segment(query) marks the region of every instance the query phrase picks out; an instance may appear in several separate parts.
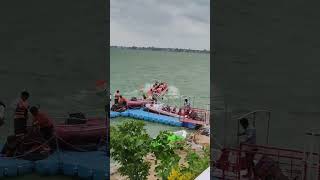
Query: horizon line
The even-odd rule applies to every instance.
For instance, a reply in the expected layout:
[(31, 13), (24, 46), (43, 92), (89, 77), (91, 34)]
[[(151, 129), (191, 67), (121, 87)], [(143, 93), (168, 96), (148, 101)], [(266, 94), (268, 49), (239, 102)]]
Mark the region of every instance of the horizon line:
[(187, 50), (202, 51), (210, 51), (210, 49), (199, 49), (183, 48), (178, 48), (164, 47), (148, 46), (131, 46), (115, 45), (110, 45), (110, 47), (118, 47), (131, 48), (135, 47), (136, 48), (152, 48), (167, 49), (174, 49)]

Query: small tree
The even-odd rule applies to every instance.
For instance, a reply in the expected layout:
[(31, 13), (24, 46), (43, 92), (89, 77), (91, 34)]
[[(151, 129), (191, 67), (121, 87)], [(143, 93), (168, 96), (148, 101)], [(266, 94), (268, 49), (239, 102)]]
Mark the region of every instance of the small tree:
[[(162, 178), (164, 180), (168, 178), (173, 167), (177, 166), (179, 162), (180, 158), (180, 157), (176, 152), (176, 150), (181, 149), (183, 148), (185, 144), (183, 140), (179, 138), (172, 133), (167, 131), (163, 131), (154, 139), (152, 140), (151, 147), (151, 151), (156, 157), (156, 166), (155, 170), (156, 170), (158, 176)], [(159, 160), (160, 162), (157, 161)]]
[(199, 155), (199, 152), (197, 153), (193, 150), (189, 148), (187, 150), (187, 155), (185, 159), (188, 165), (186, 166), (180, 166), (173, 168), (168, 179), (169, 180), (182, 180), (181, 178), (182, 176), (184, 180), (190, 179), (194, 179), (200, 174), (207, 168), (209, 167), (210, 159), (210, 153), (208, 148), (203, 148), (202, 155)]
[(110, 135), (111, 133), (110, 139), (111, 155), (114, 160), (120, 163), (121, 168), (120, 166), (119, 170), (120, 174), (124, 176), (128, 176), (132, 180), (146, 180), (149, 174), (150, 164), (143, 159), (149, 153), (150, 149), (150, 143), (151, 139), (144, 128), (144, 123), (140, 121), (134, 121), (130, 120), (116, 127), (110, 127)]

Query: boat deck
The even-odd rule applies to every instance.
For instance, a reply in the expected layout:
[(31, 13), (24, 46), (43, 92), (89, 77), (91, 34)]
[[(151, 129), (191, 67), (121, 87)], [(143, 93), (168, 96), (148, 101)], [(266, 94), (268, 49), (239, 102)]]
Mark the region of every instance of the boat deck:
[(180, 122), (190, 123), (198, 125), (206, 125), (208, 124), (204, 121), (199, 121), (191, 119), (185, 118), (179, 121), (182, 121)]

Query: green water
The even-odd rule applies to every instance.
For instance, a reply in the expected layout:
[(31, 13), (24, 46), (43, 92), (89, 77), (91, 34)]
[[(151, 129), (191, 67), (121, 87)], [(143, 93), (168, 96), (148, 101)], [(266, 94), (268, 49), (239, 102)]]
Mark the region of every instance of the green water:
[[(210, 93), (210, 79), (209, 75), (210, 63), (209, 65), (210, 59), (209, 54), (187, 53), (182, 53), (158, 51), (140, 50), (134, 50), (111, 48), (110, 55), (110, 84), (112, 96), (118, 88), (125, 97), (129, 98), (133, 96), (140, 96), (139, 91), (140, 88), (146, 88), (151, 85), (154, 80), (159, 80), (168, 82), (169, 86), (169, 92), (162, 102), (172, 104), (179, 105), (183, 102), (180, 97), (185, 95), (191, 97), (192, 102), (195, 107), (207, 109), (210, 101), (209, 97)], [(184, 128), (165, 125), (157, 123), (145, 122), (145, 128), (152, 138), (160, 132), (164, 130), (176, 131)], [(114, 125), (121, 123), (130, 118), (113, 118), (109, 124)]]
[(127, 97), (138, 96), (139, 94), (139, 89), (143, 87), (146, 88), (152, 84), (154, 80), (160, 80), (168, 82), (169, 86), (169, 92), (164, 101), (167, 103), (179, 105), (183, 103), (183, 99), (179, 96), (187, 96), (192, 98), (195, 107), (204, 108), (208, 108), (210, 92), (210, 58), (209, 54), (191, 53), (166, 52), (162, 51), (135, 50), (111, 48), (110, 55), (111, 56), (110, 63), (110, 77), (111, 91), (112, 95), (118, 88), (121, 93)]

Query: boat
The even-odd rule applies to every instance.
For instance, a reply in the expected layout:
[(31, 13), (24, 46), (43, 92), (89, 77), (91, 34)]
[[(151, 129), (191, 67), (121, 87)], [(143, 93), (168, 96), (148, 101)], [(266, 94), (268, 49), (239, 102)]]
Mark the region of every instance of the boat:
[(144, 106), (149, 103), (152, 103), (152, 100), (143, 99), (139, 99), (131, 98), (131, 100), (128, 100), (127, 103), (127, 107), (130, 108), (140, 108)]
[(102, 118), (92, 118), (84, 120), (70, 123), (58, 124), (55, 127), (55, 133), (62, 147), (74, 149), (74, 146), (83, 146), (92, 144), (95, 145), (99, 144), (103, 139), (106, 135), (107, 130), (106, 125), (106, 120)]
[[(169, 88), (168, 83), (164, 82), (161, 82), (158, 86), (156, 83), (154, 84), (153, 85), (150, 89), (147, 90), (147, 94), (149, 97), (153, 97), (155, 96), (157, 97), (165, 95), (168, 91)], [(161, 86), (163, 87), (160, 87)]]
[[(206, 110), (194, 108), (190, 108), (189, 112), (190, 111), (195, 113), (195, 115), (194, 117), (190, 117), (190, 113), (189, 115), (185, 115), (183, 111), (182, 113), (181, 110), (182, 108), (177, 109), (174, 111), (168, 111), (164, 110), (165, 105), (163, 104), (146, 104), (145, 107), (147, 111), (163, 115), (179, 118), (180, 121), (183, 122), (192, 124), (197, 125), (208, 125), (209, 123), (209, 112)], [(169, 106), (171, 110), (173, 109), (173, 108)]]

